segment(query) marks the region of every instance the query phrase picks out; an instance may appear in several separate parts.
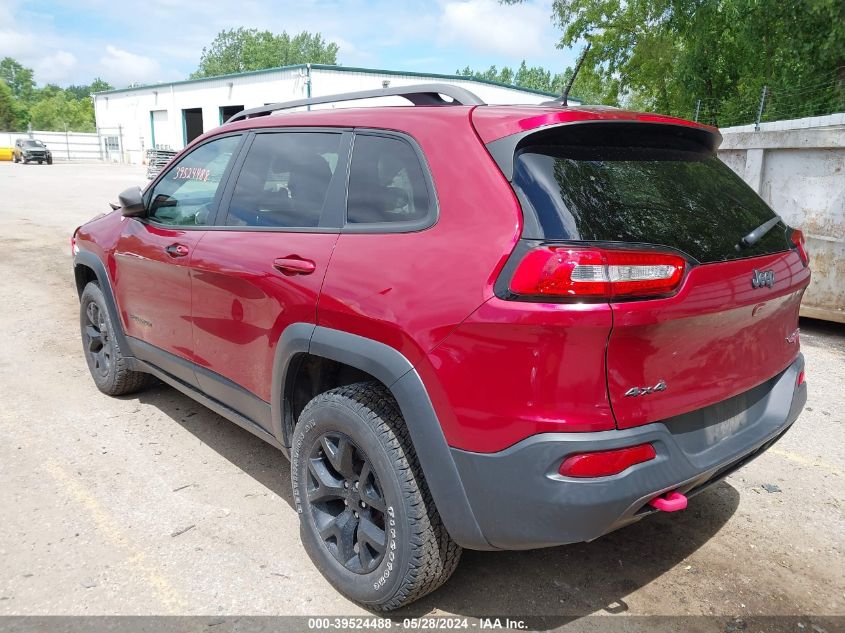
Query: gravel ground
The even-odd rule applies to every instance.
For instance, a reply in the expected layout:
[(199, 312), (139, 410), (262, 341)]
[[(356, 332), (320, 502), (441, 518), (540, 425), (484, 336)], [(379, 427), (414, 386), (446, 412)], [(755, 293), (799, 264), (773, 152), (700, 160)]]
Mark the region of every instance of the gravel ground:
[[(96, 165), (24, 166), (0, 162), (0, 332), (0, 548), (0, 615), (367, 615), (334, 591), (315, 569), (301, 547), (290, 488), (288, 462), (275, 449), (163, 384), (137, 396), (112, 399), (100, 394), (89, 377), (78, 336), (78, 303), (73, 282), (68, 238), (75, 227), (103, 210), (122, 188), (143, 181), (142, 168)], [(445, 587), (407, 609), (400, 617), (439, 615), (542, 617), (543, 627), (554, 628), (593, 615), (717, 615), (752, 619), (760, 615), (796, 615), (796, 630), (833, 629), (845, 612), (845, 521), (845, 424), (845, 326), (807, 320), (801, 323), (810, 394), (807, 409), (784, 439), (763, 456), (691, 502), (689, 509), (679, 514), (655, 516), (591, 543), (517, 554), (466, 552), (456, 574)]]

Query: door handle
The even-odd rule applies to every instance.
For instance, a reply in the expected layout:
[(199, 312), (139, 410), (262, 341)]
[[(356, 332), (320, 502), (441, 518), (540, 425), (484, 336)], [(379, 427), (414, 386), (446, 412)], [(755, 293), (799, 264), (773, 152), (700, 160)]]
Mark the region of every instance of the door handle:
[(297, 275), (305, 275), (313, 273), (316, 269), (316, 265), (313, 261), (305, 259), (295, 255), (291, 255), (283, 258), (278, 258), (274, 260), (273, 266), (283, 274), (288, 276)]
[(183, 257), (188, 255), (189, 251), (188, 247), (182, 244), (176, 243), (170, 245), (165, 248), (167, 254), (174, 258)]

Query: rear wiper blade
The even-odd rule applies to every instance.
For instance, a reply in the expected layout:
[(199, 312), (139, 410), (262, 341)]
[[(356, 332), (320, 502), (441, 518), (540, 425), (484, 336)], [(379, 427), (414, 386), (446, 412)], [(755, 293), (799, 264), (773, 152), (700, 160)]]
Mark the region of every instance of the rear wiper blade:
[(746, 248), (753, 246), (757, 243), (772, 229), (779, 223), (782, 222), (780, 216), (776, 215), (774, 217), (757, 227), (740, 239), (740, 240), (735, 246), (736, 250), (740, 251)]

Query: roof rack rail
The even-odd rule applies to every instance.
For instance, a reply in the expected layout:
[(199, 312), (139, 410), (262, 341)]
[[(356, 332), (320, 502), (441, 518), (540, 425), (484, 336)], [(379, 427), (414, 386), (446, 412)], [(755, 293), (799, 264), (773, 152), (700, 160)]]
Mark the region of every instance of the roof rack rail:
[[(398, 96), (406, 99), (416, 106), (445, 105), (485, 105), (485, 102), (472, 92), (462, 87), (444, 83), (431, 83), (346, 93), (301, 99), (285, 102), (274, 103), (261, 107), (246, 109), (230, 117), (226, 123), (268, 115), (274, 112), (304, 106), (391, 96)], [(441, 96), (447, 96), (454, 101), (447, 101)]]

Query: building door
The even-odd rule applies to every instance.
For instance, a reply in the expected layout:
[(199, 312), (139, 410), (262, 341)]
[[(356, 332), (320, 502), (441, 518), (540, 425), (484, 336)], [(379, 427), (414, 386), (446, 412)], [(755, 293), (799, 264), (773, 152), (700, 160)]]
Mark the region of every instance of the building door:
[(201, 108), (182, 109), (183, 117), (183, 141), (186, 146), (203, 133), (203, 120)]
[(168, 112), (165, 110), (150, 111), (152, 146), (154, 148), (172, 148), (171, 132), (168, 119)]

